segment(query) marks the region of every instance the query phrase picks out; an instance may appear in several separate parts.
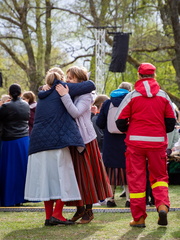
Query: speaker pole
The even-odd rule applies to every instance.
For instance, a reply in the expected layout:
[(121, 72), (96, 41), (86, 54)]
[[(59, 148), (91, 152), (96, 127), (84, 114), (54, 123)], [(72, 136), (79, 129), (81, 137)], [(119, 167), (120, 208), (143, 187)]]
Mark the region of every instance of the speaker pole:
[(106, 73), (105, 57), (106, 43), (105, 39), (106, 33), (106, 29), (114, 29), (121, 28), (121, 26), (117, 27), (107, 26), (100, 26), (96, 27), (92, 26), (87, 28), (94, 28), (95, 30), (95, 78), (96, 90), (97, 94), (101, 94), (104, 93), (105, 87), (105, 71)]

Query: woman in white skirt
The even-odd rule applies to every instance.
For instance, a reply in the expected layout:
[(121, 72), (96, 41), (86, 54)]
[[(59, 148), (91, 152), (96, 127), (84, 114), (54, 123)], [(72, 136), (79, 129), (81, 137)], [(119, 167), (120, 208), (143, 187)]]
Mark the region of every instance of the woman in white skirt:
[[(84, 144), (77, 126), (75, 122), (65, 109), (61, 101), (60, 95), (56, 92), (55, 87), (58, 84), (64, 84), (63, 79), (64, 73), (59, 69), (59, 72), (54, 73), (51, 69), (46, 76), (46, 82), (51, 88), (47, 91), (43, 91), (39, 92), (38, 97), (39, 99), (37, 105), (33, 129), (31, 133), (30, 142), (28, 164), (25, 191), (25, 199), (32, 201), (44, 201), (45, 211), (46, 215), (45, 226), (61, 224), (69, 225), (74, 223), (68, 220), (63, 217), (62, 212), (64, 204), (64, 201), (71, 201), (80, 200), (81, 198), (75, 175), (71, 157), (68, 146), (75, 146), (79, 149), (83, 148)], [(74, 84), (69, 84), (70, 92), (72, 97), (89, 92), (95, 89), (94, 82), (88, 81), (87, 83), (83, 82), (78, 85)]]

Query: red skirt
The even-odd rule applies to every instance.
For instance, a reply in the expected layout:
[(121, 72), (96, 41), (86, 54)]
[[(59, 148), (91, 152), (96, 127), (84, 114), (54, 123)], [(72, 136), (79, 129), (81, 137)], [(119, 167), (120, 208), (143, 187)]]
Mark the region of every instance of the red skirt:
[(110, 184), (116, 186), (120, 186), (127, 185), (126, 170), (127, 169), (119, 168), (106, 168), (106, 171), (110, 181)]
[(101, 156), (98, 145), (97, 141), (96, 139), (85, 145), (86, 149), (83, 155), (79, 154), (79, 153), (75, 147), (70, 147), (75, 172), (82, 200), (78, 201), (65, 202), (67, 206), (81, 206), (89, 204), (97, 203), (99, 200), (103, 200), (105, 199), (113, 196), (112, 190), (109, 181)]

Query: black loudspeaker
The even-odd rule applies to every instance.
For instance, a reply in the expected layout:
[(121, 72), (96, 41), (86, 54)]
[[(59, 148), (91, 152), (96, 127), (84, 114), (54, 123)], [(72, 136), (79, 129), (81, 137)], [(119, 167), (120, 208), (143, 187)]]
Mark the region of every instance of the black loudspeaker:
[(2, 76), (2, 72), (0, 72), (0, 87), (3, 87), (3, 81)]
[(124, 72), (126, 68), (126, 62), (128, 53), (129, 41), (129, 33), (115, 33), (113, 41), (112, 58), (111, 63), (109, 69), (109, 71), (114, 72)]

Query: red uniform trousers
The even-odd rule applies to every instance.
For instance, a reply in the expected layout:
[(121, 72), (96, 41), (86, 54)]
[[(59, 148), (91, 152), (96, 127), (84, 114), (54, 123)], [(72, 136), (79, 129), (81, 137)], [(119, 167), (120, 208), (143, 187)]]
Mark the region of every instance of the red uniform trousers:
[(165, 205), (169, 207), (170, 203), (168, 193), (168, 179), (167, 166), (166, 147), (158, 149), (154, 148), (145, 148), (145, 149), (132, 146), (127, 146), (126, 157), (126, 167), (127, 179), (129, 188), (130, 196), (130, 203), (131, 213), (135, 221), (138, 221), (143, 215), (144, 219), (147, 217), (146, 210), (146, 164), (148, 159), (149, 176), (153, 195), (155, 200), (155, 205), (157, 209), (161, 205)]

